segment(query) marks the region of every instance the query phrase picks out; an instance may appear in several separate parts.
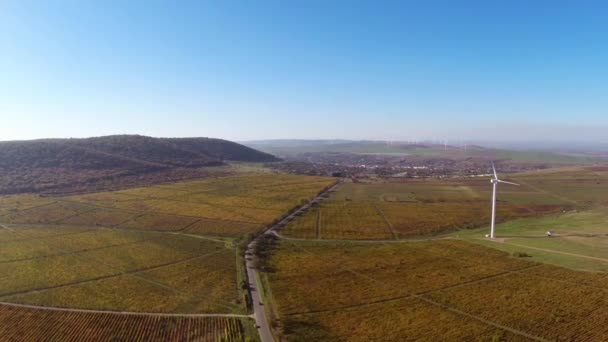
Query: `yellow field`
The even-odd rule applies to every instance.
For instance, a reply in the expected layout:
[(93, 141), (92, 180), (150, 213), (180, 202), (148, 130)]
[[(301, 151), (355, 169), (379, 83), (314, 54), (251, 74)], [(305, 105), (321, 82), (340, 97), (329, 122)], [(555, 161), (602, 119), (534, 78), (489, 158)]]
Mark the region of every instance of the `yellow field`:
[(31, 195), (0, 197), (0, 301), (56, 307), (144, 312), (192, 313), (246, 313), (239, 264), (241, 259), (231, 241), (261, 229), (281, 217), (285, 212), (315, 195), (333, 182), (331, 178), (262, 174), (191, 181), (117, 191), (54, 197), (39, 197)]
[(281, 242), (272, 257), (265, 277), (272, 297), (272, 306), (277, 309), (280, 332), (292, 341), (322, 340), (327, 341), (464, 340), (590, 340), (599, 341), (608, 339), (608, 293), (605, 289), (608, 279), (606, 274), (583, 273), (547, 265), (538, 264), (492, 249), (458, 240), (437, 240), (433, 241), (380, 243), (320, 242)]
[(249, 232), (253, 232), (269, 224), (289, 210), (309, 199), (334, 182), (332, 178), (268, 174), (236, 176), (176, 183), (117, 191), (68, 196), (42, 198), (29, 195), (0, 197), (0, 223), (11, 224), (41, 224), (110, 227), (128, 229), (154, 231), (171, 231), (175, 232), (185, 230), (192, 234), (211, 235), (237, 238)]
[[(309, 211), (305, 216), (286, 226), (281, 233), (287, 237), (345, 240), (385, 240), (409, 238), (424, 235), (435, 235), (459, 229), (489, 225), (490, 213), (491, 186), (487, 179), (477, 178), (451, 178), (447, 179), (414, 179), (373, 183), (345, 183), (314, 211)], [(598, 171), (595, 167), (508, 175), (504, 178), (519, 182), (521, 186), (501, 185), (498, 193), (497, 212), (497, 222), (504, 222), (517, 218), (541, 216), (575, 209), (585, 209), (593, 205), (603, 205), (608, 203), (607, 197), (608, 171)]]

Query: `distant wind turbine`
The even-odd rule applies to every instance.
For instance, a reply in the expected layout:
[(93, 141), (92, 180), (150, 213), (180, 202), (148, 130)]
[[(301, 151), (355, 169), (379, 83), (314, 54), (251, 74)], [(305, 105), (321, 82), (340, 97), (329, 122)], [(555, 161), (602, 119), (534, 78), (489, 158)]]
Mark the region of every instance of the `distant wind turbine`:
[(490, 239), (494, 239), (495, 237), (495, 221), (496, 203), (497, 185), (498, 183), (502, 183), (514, 185), (519, 186), (519, 184), (505, 181), (499, 179), (495, 168), (494, 162), (492, 162), (492, 166), (494, 178), (490, 179), (493, 187), (492, 196), (492, 207), (491, 222)]

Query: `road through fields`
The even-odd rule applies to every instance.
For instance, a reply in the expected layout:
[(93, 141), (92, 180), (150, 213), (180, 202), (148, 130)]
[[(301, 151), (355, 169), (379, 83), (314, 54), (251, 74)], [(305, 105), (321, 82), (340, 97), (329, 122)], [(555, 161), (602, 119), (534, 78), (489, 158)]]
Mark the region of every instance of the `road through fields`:
[(253, 258), (248, 256), (253, 254), (256, 244), (260, 238), (267, 234), (276, 234), (276, 231), (284, 226), (288, 222), (295, 218), (299, 214), (309, 209), (313, 203), (318, 203), (328, 193), (333, 191), (338, 185), (337, 183), (319, 194), (309, 202), (303, 205), (279, 222), (266, 230), (256, 239), (249, 244), (245, 255), (248, 281), (256, 325), (262, 342), (274, 342), (274, 338), (271, 331), (268, 318), (265, 310), (260, 292), (261, 286), (257, 270), (254, 265)]

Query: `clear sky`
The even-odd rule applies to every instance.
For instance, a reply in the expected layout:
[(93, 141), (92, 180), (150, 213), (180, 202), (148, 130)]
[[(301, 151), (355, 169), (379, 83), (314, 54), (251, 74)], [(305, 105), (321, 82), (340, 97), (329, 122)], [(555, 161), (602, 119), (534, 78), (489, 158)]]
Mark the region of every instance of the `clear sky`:
[(608, 1), (481, 0), (477, 1), (355, 1), (294, 1), (104, 1), (0, 0), (0, 140), (52, 137), (76, 137), (128, 133), (162, 136), (209, 136), (237, 140), (283, 138), (401, 139), (425, 138), (521, 140), (528, 139), (608, 140)]

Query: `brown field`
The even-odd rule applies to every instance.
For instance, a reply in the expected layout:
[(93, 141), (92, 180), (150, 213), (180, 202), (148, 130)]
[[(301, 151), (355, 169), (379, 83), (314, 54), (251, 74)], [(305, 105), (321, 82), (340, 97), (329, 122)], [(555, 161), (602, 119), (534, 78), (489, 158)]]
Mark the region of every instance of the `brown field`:
[(184, 182), (109, 192), (53, 197), (42, 197), (27, 195), (0, 197), (0, 301), (48, 307), (91, 310), (191, 314), (246, 314), (244, 291), (241, 287), (242, 267), (233, 242), (272, 223), (290, 209), (310, 198), (334, 181), (330, 178), (283, 175), (247, 174), (238, 176)]
[(0, 242), (0, 295), (0, 301), (32, 304), (57, 307), (108, 310), (195, 313), (230, 313), (243, 311), (242, 296), (239, 289), (235, 249), (227, 248), (226, 243), (194, 236), (110, 229), (52, 226), (31, 227), (11, 226), (10, 230), (3, 229)]
[(272, 296), (272, 306), (277, 310), (282, 333), (290, 340), (300, 341), (319, 340), (335, 341), (454, 340), (605, 340), (608, 336), (608, 293), (605, 289), (608, 279), (606, 274), (583, 273), (547, 265), (538, 264), (492, 249), (458, 240), (435, 240), (415, 242), (372, 243), (283, 241), (276, 248), (264, 276)]
[[(451, 178), (447, 179), (418, 179), (391, 181), (380, 183), (345, 183), (313, 212), (309, 212), (306, 216), (287, 225), (281, 233), (288, 237), (348, 240), (383, 240), (415, 237), (420, 235), (439, 234), (458, 229), (479, 227), (488, 224), (490, 217), (490, 206), (491, 187), (486, 178)], [(505, 178), (520, 182), (521, 186), (500, 186), (497, 207), (497, 222), (503, 222), (518, 218), (540, 216), (570, 210), (574, 208), (584, 209), (591, 205), (606, 203), (604, 185), (608, 187), (608, 173), (579, 167), (576, 171), (561, 170), (552, 172), (506, 175)], [(319, 224), (314, 220), (320, 215)]]
[[(335, 205), (323, 205), (319, 208), (320, 216), (319, 228), (322, 239), (391, 239), (392, 236), (390, 228), (376, 206), (372, 203), (356, 203), (347, 202)], [(317, 215), (313, 213), (309, 213), (313, 218)]]
[(189, 217), (152, 213), (138, 213), (137, 215), (132, 217), (132, 219), (126, 221), (117, 226), (117, 228), (124, 229), (144, 230), (161, 231), (181, 231), (197, 222), (199, 219), (193, 217)]
[[(490, 219), (490, 213), (487, 202), (478, 201), (462, 202), (435, 202), (437, 203), (351, 201), (339, 202), (330, 200), (321, 204), (319, 208), (309, 212), (302, 217), (290, 223), (282, 232), (286, 237), (309, 238), (319, 236), (323, 239), (348, 240), (387, 240), (397, 238), (406, 238), (422, 235), (435, 234), (456, 229), (477, 227), (486, 224)], [(516, 205), (508, 203), (502, 203), (497, 209), (498, 223), (512, 219), (560, 212), (567, 206), (545, 205)], [(320, 214), (320, 219), (317, 225), (317, 218)]]
[(247, 323), (243, 319), (235, 318), (209, 317), (184, 317), (133, 315), (106, 313), (82, 312), (73, 312), (16, 307), (9, 305), (0, 305), (0, 335), (3, 341), (174, 341), (198, 341), (205, 342), (228, 341), (245, 341), (245, 331), (244, 327)]
[(151, 231), (170, 231), (175, 232), (187, 230), (189, 234), (211, 235), (236, 238), (255, 231), (271, 223), (286, 212), (312, 197), (335, 181), (333, 178), (269, 174), (244, 175), (184, 182), (109, 192), (104, 192), (80, 195), (49, 197), (44, 198), (30, 195), (0, 197), (0, 223), (11, 224), (29, 224), (66, 225), (104, 227)]
[(501, 329), (486, 325), (474, 319), (468, 318), (437, 307), (415, 298), (407, 298), (398, 300), (345, 310), (324, 312), (313, 315), (293, 315), (285, 318), (285, 332), (290, 341), (438, 341), (520, 341), (525, 340), (520, 336)]
[(183, 233), (199, 235), (207, 235), (223, 237), (241, 236), (247, 233), (260, 229), (261, 224), (221, 220), (200, 219), (183, 230)]
[(76, 203), (68, 203), (52, 202), (46, 205), (41, 205), (26, 209), (21, 210), (4, 215), (0, 219), (3, 222), (11, 224), (53, 224), (58, 223), (63, 219), (69, 219), (80, 214), (93, 211), (95, 209), (90, 207)]
[(237, 312), (241, 309), (238, 302), (239, 296), (236, 279), (236, 261), (234, 251), (225, 250), (162, 267), (157, 267), (125, 275), (120, 275), (95, 281), (80, 282), (75, 284), (7, 298), (7, 301), (47, 306), (88, 309), (151, 312), (192, 313), (216, 313)]

